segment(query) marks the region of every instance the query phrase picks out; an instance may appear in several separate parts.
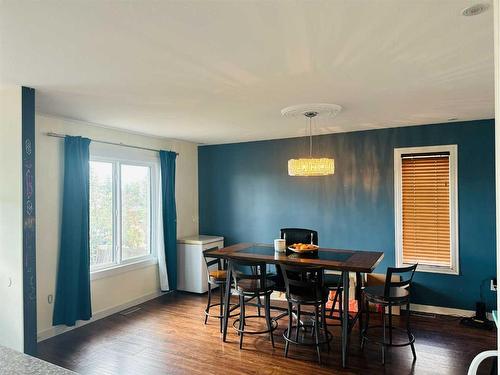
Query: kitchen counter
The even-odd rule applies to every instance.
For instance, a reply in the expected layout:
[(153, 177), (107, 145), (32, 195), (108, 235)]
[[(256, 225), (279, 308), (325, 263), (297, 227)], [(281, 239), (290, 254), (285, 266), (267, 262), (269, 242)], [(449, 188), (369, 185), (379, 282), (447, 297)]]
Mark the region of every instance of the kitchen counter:
[(37, 375), (41, 374), (46, 375), (75, 375), (76, 373), (50, 363), (3, 346), (0, 346), (0, 374), (19, 375)]

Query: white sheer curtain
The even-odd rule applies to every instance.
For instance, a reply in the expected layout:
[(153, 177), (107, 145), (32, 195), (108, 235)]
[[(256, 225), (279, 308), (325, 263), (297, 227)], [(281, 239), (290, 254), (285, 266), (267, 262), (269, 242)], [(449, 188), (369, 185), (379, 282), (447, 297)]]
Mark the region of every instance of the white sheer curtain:
[(160, 284), (160, 288), (162, 292), (169, 291), (169, 286), (165, 255), (164, 237), (163, 230), (162, 199), (162, 194), (160, 172), (158, 167), (158, 174), (157, 172), (158, 179), (157, 183), (158, 205), (156, 212), (157, 218), (157, 226), (156, 230), (157, 234), (156, 244), (158, 261), (158, 265)]

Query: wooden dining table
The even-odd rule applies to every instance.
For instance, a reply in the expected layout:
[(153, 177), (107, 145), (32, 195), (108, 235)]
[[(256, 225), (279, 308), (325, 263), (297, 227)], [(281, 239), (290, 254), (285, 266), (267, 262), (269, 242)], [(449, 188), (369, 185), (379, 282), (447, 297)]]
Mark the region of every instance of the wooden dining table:
[[(287, 264), (299, 266), (320, 266), (326, 270), (341, 271), (344, 291), (342, 325), (342, 366), (347, 367), (350, 328), (349, 325), (349, 272), (356, 273), (356, 298), (359, 304), (361, 293), (361, 273), (372, 273), (384, 256), (383, 252), (373, 251), (351, 250), (320, 248), (313, 253), (307, 254), (296, 253), (289, 250), (285, 252), (275, 252), (273, 245), (252, 243), (240, 243), (220, 249), (209, 250), (205, 255), (212, 258), (221, 258), (229, 261), (232, 259), (247, 260), (277, 265), (282, 264)], [(232, 275), (228, 272), (224, 301), (223, 334), (223, 341), (226, 342), (228, 321), (230, 313), (230, 304)], [(356, 319), (350, 323), (355, 324)]]

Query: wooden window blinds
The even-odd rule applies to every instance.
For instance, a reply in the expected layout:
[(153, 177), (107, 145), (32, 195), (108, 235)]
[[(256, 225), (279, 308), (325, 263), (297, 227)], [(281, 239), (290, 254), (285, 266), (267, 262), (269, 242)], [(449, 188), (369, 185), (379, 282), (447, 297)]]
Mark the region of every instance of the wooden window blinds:
[(451, 267), (452, 263), (451, 254), (450, 209), (450, 158), (449, 153), (437, 154), (402, 155), (401, 165), (402, 185), (402, 253), (403, 263), (409, 264), (416, 263), (428, 265)]

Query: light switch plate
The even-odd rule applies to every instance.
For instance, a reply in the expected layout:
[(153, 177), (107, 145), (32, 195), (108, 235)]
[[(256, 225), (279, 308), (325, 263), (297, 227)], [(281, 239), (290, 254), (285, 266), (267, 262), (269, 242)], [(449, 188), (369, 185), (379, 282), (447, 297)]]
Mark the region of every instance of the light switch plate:
[(495, 291), (496, 293), (497, 289), (497, 279), (495, 278), (490, 280), (490, 289), (491, 291)]

